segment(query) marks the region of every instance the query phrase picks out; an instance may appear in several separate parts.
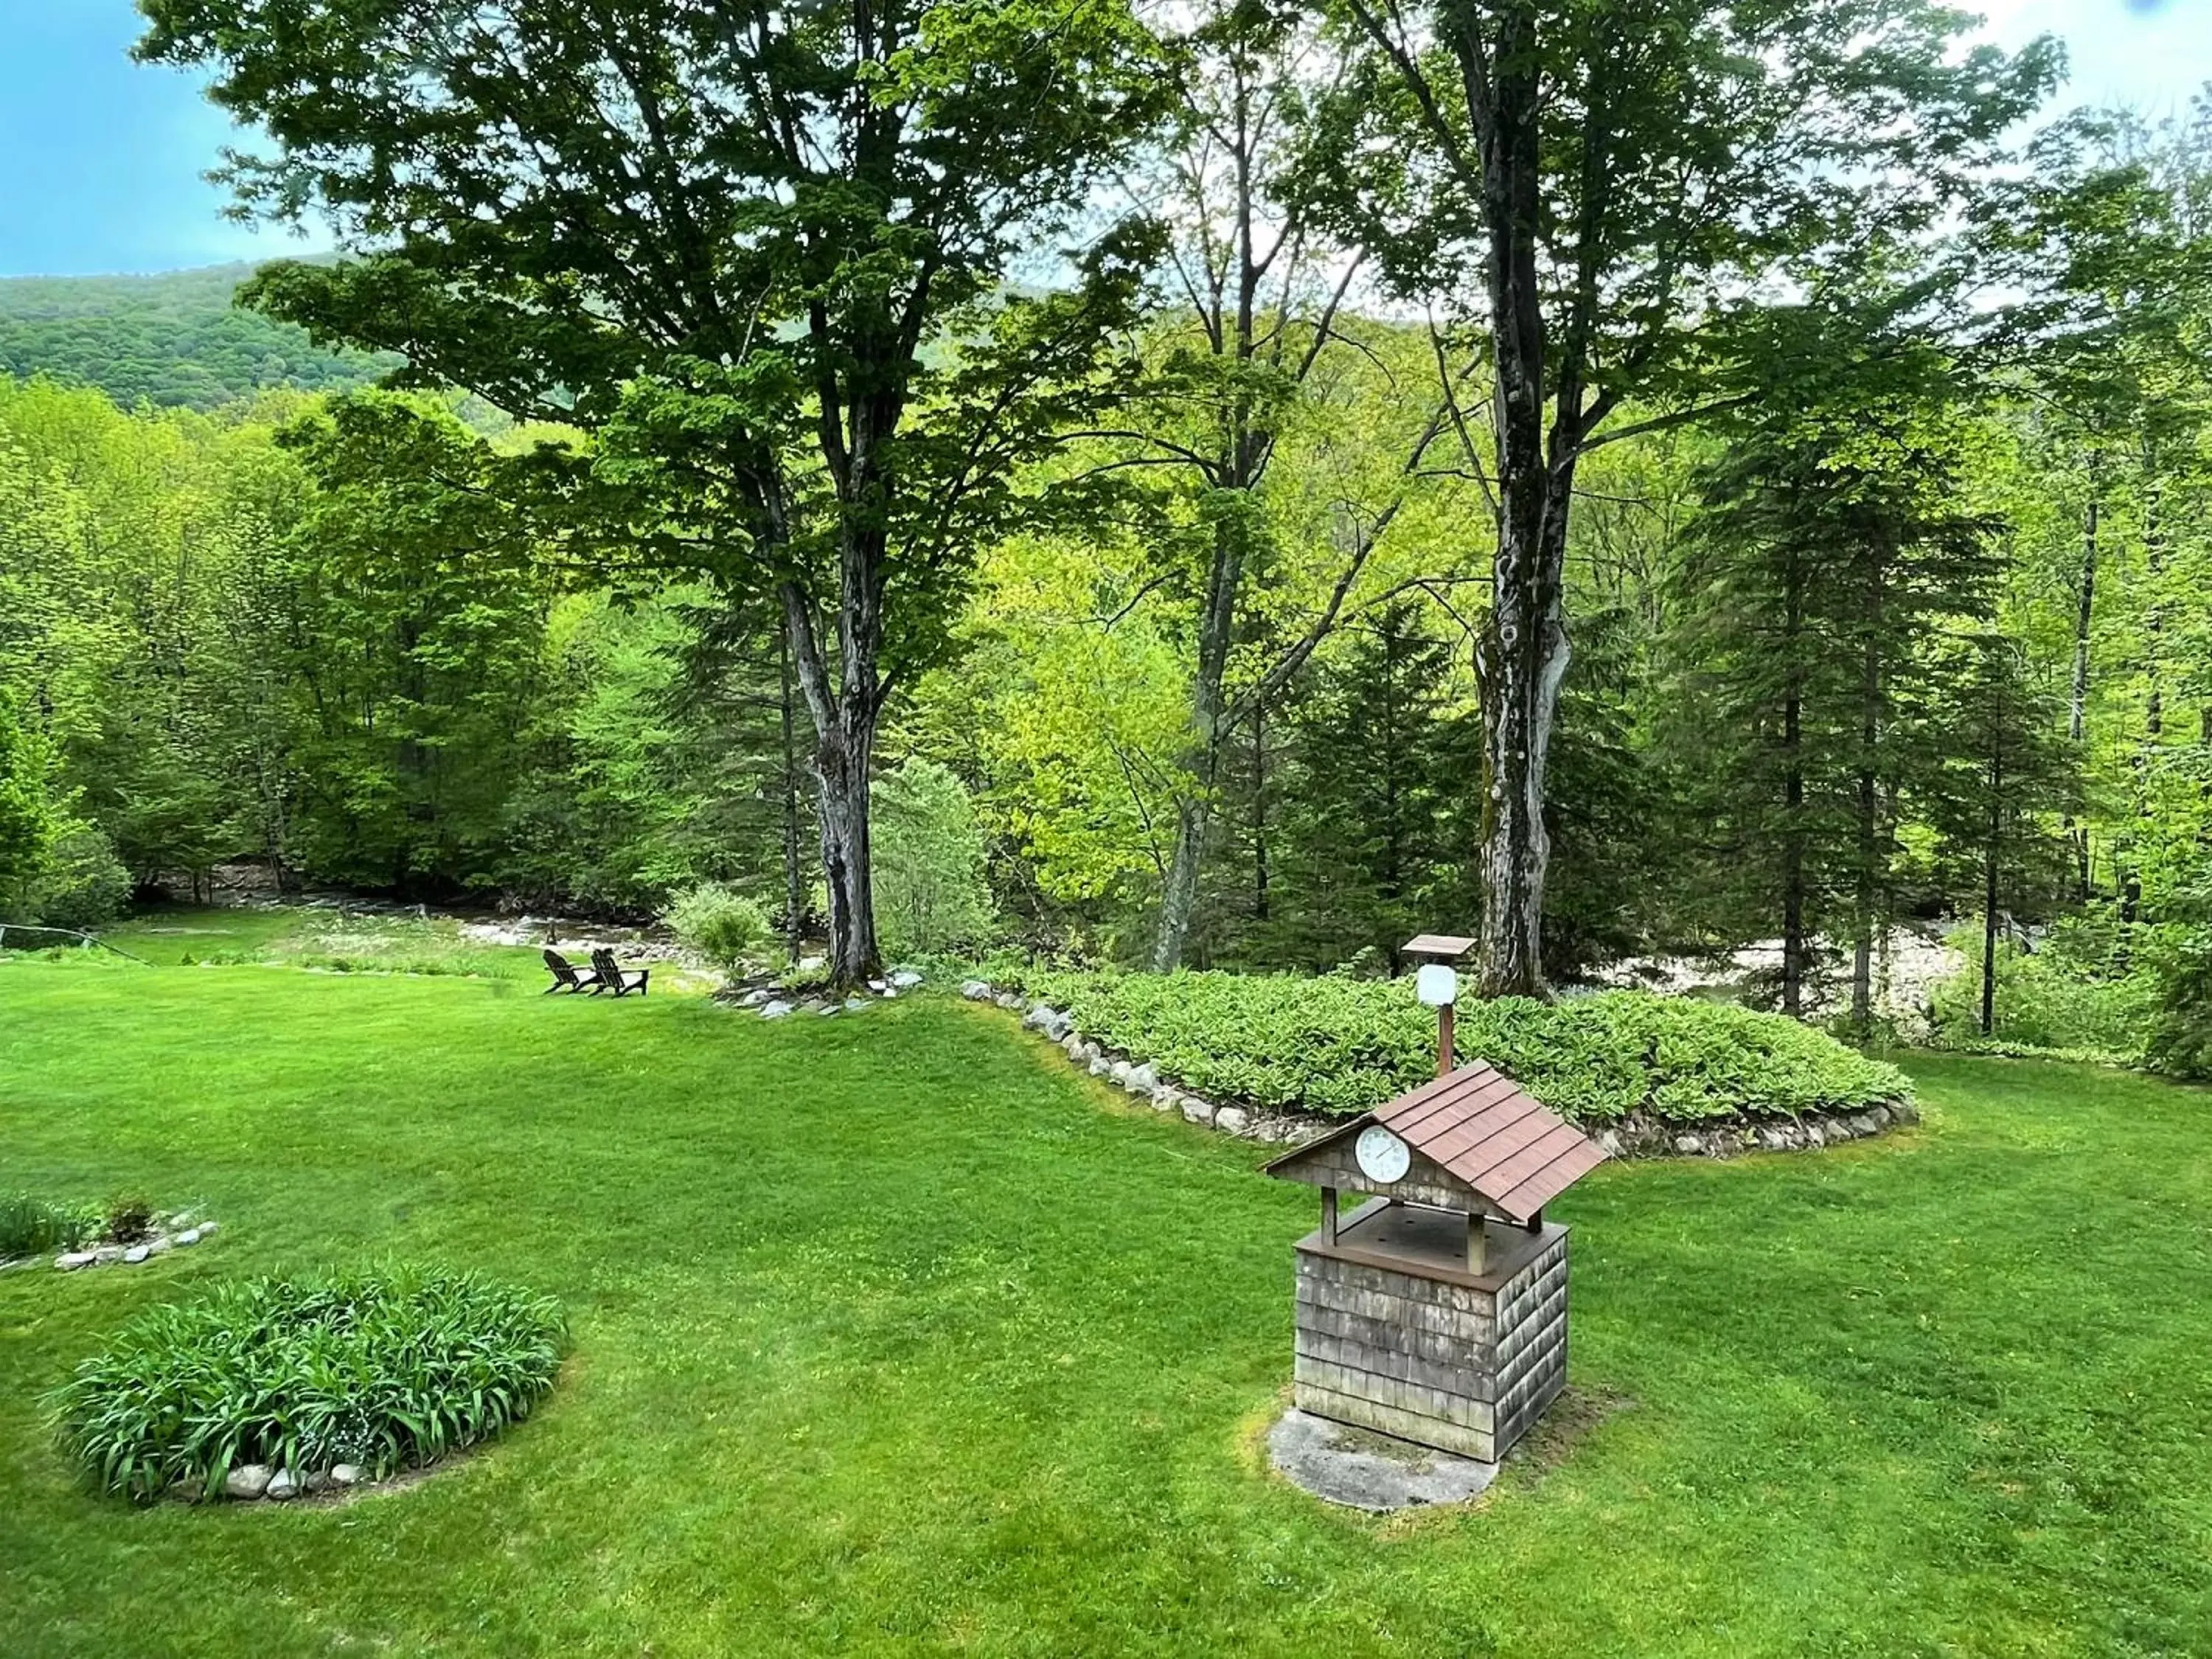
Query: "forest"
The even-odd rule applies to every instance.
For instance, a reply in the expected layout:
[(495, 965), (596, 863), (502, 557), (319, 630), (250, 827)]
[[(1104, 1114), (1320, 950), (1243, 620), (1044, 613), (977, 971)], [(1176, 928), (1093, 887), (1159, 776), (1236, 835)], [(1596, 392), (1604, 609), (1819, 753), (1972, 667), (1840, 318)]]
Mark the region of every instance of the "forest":
[[(2212, 1049), (2212, 106), (2167, 118), (2066, 106), (2057, 50), (1964, 48), (1957, 15), (1910, 0), (1299, 8), (1222, 0), (1142, 13), (1103, 0), (831, 15), (788, 33), (676, 0), (617, 35), (588, 7), (489, 6), (461, 51), (434, 50), (425, 8), (386, 8), (374, 50), (303, 37), (226, 0), (149, 0), (148, 59), (212, 70), (217, 99), (272, 138), (231, 165), (241, 201), (272, 217), (319, 202), (350, 228), (346, 258), (265, 267), (222, 330), (130, 323), (160, 371), (123, 377), (1, 317), (13, 379), (0, 382), (0, 920), (94, 927), (137, 896), (203, 894), (217, 866), (252, 862), (276, 883), (643, 919), (723, 890), (852, 978), (896, 955), (1014, 949), (1061, 961), (1386, 974), (1425, 928), (1475, 934), (1484, 991), (1532, 994), (1773, 941), (1741, 994), (1856, 1036), (2098, 1052), (2203, 1076)], [(1898, 939), (1950, 936), (1967, 964), (1903, 1034), (1879, 994)], [(266, 375), (233, 360), (276, 329), (312, 346)]]

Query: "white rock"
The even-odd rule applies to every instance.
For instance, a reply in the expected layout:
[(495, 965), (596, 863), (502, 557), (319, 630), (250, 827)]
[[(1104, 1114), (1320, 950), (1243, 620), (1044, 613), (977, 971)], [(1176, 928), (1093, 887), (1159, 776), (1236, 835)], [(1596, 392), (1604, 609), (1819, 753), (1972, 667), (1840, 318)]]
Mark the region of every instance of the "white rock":
[(848, 998), (842, 1006), (848, 1010), (858, 1010), (868, 1006), (870, 998), (856, 994)]
[(1011, 992), (1000, 992), (992, 999), (997, 1006), (1010, 1011), (1018, 1011), (1022, 1007), (1021, 997)]
[(1212, 1121), (1217, 1128), (1231, 1134), (1241, 1135), (1246, 1133), (1250, 1125), (1249, 1115), (1244, 1109), (1232, 1106), (1221, 1106), (1214, 1112)]
[(1159, 1085), (1159, 1079), (1152, 1067), (1148, 1064), (1132, 1067), (1127, 1077), (1121, 1079), (1122, 1085), (1129, 1092), (1150, 1096)]
[(112, 1264), (124, 1260), (126, 1254), (125, 1247), (117, 1245), (106, 1245), (96, 1248), (94, 1253), (95, 1262), (103, 1265)]
[(170, 1235), (163, 1234), (155, 1237), (147, 1242), (145, 1248), (150, 1255), (164, 1254), (173, 1248), (173, 1239)]
[(902, 990), (912, 989), (924, 982), (924, 976), (920, 971), (911, 969), (901, 969), (893, 971), (890, 976), (890, 983), (893, 988)]
[(1817, 1148), (1826, 1146), (1826, 1138), (1819, 1124), (1808, 1122), (1804, 1127), (1805, 1141), (1808, 1146)]
[(94, 1264), (98, 1259), (96, 1251), (86, 1250), (61, 1254), (55, 1258), (55, 1267), (64, 1271), (72, 1271)]
[(994, 993), (989, 982), (979, 979), (971, 979), (963, 981), (960, 988), (960, 995), (965, 1000), (975, 1001), (989, 1000)]
[(1109, 1076), (1114, 1063), (1101, 1054), (1093, 1055), (1088, 1063), (1087, 1069), (1091, 1077), (1098, 1078)]
[(793, 1003), (781, 1000), (772, 1000), (762, 1006), (758, 1013), (763, 1019), (775, 1019), (788, 1016), (794, 1011)]
[(1135, 1068), (1127, 1060), (1116, 1060), (1109, 1067), (1109, 1075), (1113, 1082), (1126, 1088)]
[(359, 1467), (349, 1463), (340, 1463), (333, 1466), (329, 1472), (331, 1482), (337, 1486), (349, 1486), (358, 1483), (362, 1475)]
[(1076, 1063), (1083, 1063), (1085, 1042), (1079, 1035), (1071, 1032), (1062, 1041), (1060, 1045), (1069, 1059)]
[(1790, 1137), (1786, 1130), (1769, 1127), (1759, 1132), (1760, 1141), (1770, 1151), (1785, 1151), (1791, 1146)]
[(1674, 1148), (1677, 1153), (1687, 1155), (1699, 1154), (1705, 1150), (1703, 1142), (1698, 1136), (1692, 1134), (1684, 1134), (1674, 1137)]
[(216, 1231), (218, 1225), (216, 1221), (210, 1219), (199, 1224), (198, 1231), (203, 1238)]
[(276, 1501), (287, 1501), (299, 1495), (301, 1488), (301, 1481), (288, 1469), (279, 1469), (268, 1481), (263, 1495), (267, 1498)]
[(305, 1492), (311, 1494), (322, 1492), (330, 1489), (334, 1484), (331, 1474), (325, 1470), (314, 1470), (307, 1473), (303, 1480), (302, 1487)]
[(226, 1497), (240, 1499), (259, 1498), (271, 1483), (272, 1472), (266, 1465), (249, 1464), (233, 1468), (226, 1475), (223, 1489)]
[(771, 999), (771, 993), (764, 988), (756, 988), (739, 1000), (738, 1006), (746, 1008), (756, 1008), (763, 1006)]
[(1620, 1138), (1614, 1131), (1608, 1129), (1602, 1132), (1597, 1139), (1599, 1146), (1608, 1157), (1618, 1158), (1621, 1156), (1622, 1147)]
[(187, 1247), (197, 1243), (202, 1237), (202, 1229), (193, 1226), (174, 1236), (174, 1243), (180, 1247)]
[(1195, 1095), (1182, 1095), (1180, 1100), (1181, 1111), (1186, 1121), (1194, 1123), (1205, 1124), (1214, 1122), (1218, 1115), (1212, 1103)]
[(813, 1011), (819, 1017), (829, 1017), (841, 1014), (844, 1010), (844, 1005), (835, 1003), (830, 1003), (816, 1007)]
[(818, 955), (802, 957), (799, 964), (799, 971), (802, 973), (812, 972), (820, 969), (825, 965), (826, 958)]
[(881, 1000), (896, 1000), (902, 994), (896, 988), (887, 988), (879, 993)]
[(125, 1251), (122, 1260), (127, 1264), (135, 1265), (144, 1262), (152, 1252), (148, 1244), (140, 1244), (130, 1248)]

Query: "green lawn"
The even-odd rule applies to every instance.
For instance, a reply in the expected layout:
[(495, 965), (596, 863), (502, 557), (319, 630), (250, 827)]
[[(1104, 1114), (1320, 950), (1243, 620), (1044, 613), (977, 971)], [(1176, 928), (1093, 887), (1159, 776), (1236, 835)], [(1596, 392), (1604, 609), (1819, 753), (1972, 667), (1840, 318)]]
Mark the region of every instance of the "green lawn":
[[(1312, 1223), (1312, 1194), (1255, 1176), (1263, 1152), (1122, 1106), (993, 1010), (932, 999), (767, 1024), (692, 999), (545, 1000), (516, 981), (0, 961), (0, 1186), (93, 1199), (126, 1185), (221, 1217), (217, 1240), (136, 1269), (0, 1274), (0, 1655), (52, 1655), (973, 1653), (1528, 1656), (2191, 1654), (2212, 1650), (2212, 1166), (2204, 1095), (2119, 1075), (1999, 1060), (1916, 1062), (1929, 1120), (1914, 1135), (1816, 1157), (1602, 1169), (1558, 1208), (1577, 1229), (1574, 1386), (1626, 1401), (1547, 1472), (1514, 1468), (1480, 1508), (1380, 1522), (1321, 1505), (1267, 1474), (1253, 1441), (1287, 1383), (1291, 1239)], [(390, 1255), (474, 1266), (564, 1299), (576, 1347), (553, 1399), (507, 1439), (413, 1489), (331, 1509), (131, 1507), (88, 1497), (55, 1454), (39, 1397), (132, 1311), (221, 1278)]]

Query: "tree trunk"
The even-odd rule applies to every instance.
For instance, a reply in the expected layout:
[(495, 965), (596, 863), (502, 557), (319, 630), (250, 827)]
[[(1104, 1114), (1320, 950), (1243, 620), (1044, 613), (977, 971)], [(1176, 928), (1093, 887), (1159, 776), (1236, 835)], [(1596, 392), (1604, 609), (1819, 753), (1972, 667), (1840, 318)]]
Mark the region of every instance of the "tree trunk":
[(1857, 869), (1855, 873), (1854, 938), (1850, 1017), (1854, 1031), (1863, 1039), (1871, 1031), (1872, 947), (1876, 922), (1880, 797), (1876, 753), (1881, 738), (1883, 693), (1881, 649), (1886, 586), (1886, 562), (1878, 556), (1869, 557), (1863, 614), (1858, 622), (1864, 633), (1862, 657), (1862, 724), (1856, 786)]
[(1802, 704), (1794, 689), (1785, 700), (1784, 744), (1785, 751), (1784, 788), (1785, 829), (1784, 836), (1782, 883), (1783, 915), (1782, 1011), (1794, 1018), (1802, 1013), (1806, 947), (1803, 832), (1804, 783), (1801, 761)]
[(2097, 568), (2100, 503), (2094, 494), (2085, 514), (2082, 567), (2078, 590), (2069, 706), (2069, 736), (2075, 744), (2085, 739), (2086, 703), (2089, 681), (2090, 638)]
[(1211, 825), (1212, 796), (1218, 779), (1225, 702), (1224, 684), (1244, 554), (1244, 525), (1233, 510), (1217, 520), (1204, 607), (1200, 614), (1198, 658), (1193, 684), (1190, 747), (1186, 763), (1191, 781), (1177, 803), (1176, 837), (1164, 888), (1151, 965), (1155, 972), (1170, 972), (1182, 963), (1195, 905), (1200, 865)]
[(1996, 940), (2002, 819), (2003, 772), (2001, 744), (1993, 744), (1989, 768), (1990, 805), (1984, 872), (1984, 902), (1979, 1031), (1985, 1038), (1993, 1033)]
[(794, 967), (802, 955), (806, 900), (800, 851), (800, 822), (799, 765), (794, 725), (794, 687), (790, 635), (787, 629), (781, 631), (781, 714), (783, 764), (783, 850), (787, 912), (785, 933), (788, 957)]
[(1252, 713), (1254, 787), (1252, 817), (1255, 921), (1263, 923), (1269, 920), (1270, 890), (1267, 814), (1267, 758), (1265, 738), (1265, 707), (1255, 704)]
[(1571, 493), (1580, 394), (1563, 382), (1559, 392), (1559, 429), (1569, 438), (1549, 464), (1545, 454), (1546, 341), (1539, 270), (1541, 89), (1536, 64), (1533, 9), (1515, 5), (1497, 17), (1497, 39), (1486, 58), (1474, 40), (1457, 42), (1462, 60), (1491, 74), (1488, 118), (1483, 122), (1483, 209), (1488, 235), (1486, 276), (1495, 368), (1494, 422), (1498, 506), (1492, 607), (1477, 641), (1477, 662), (1486, 724), (1483, 844), (1479, 861), (1485, 894), (1476, 987), (1483, 996), (1542, 994), (1540, 921), (1549, 848), (1543, 817), (1545, 768), (1558, 696), (1569, 657), (1562, 599), (1567, 504)]
[(830, 947), (829, 965), (835, 984), (848, 988), (878, 975), (882, 966), (873, 910), (870, 848), (870, 775), (881, 694), (874, 667), (874, 647), (880, 623), (879, 593), (866, 578), (846, 583), (840, 607), (841, 690), (833, 688), (805, 593), (794, 581), (781, 583), (787, 641), (817, 732), (813, 763), (817, 786), (821, 856), (830, 909)]
[(1194, 795), (1177, 800), (1176, 836), (1164, 883), (1152, 966), (1154, 972), (1170, 972), (1181, 964), (1195, 904), (1200, 850), (1209, 829), (1210, 813), (1206, 801)]

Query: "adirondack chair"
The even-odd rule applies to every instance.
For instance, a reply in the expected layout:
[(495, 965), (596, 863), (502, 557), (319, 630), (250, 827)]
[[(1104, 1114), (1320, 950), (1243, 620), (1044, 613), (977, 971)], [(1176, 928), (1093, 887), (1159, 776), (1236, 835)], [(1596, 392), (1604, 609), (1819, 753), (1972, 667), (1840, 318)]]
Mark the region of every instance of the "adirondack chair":
[(650, 969), (624, 969), (617, 963), (611, 950), (601, 949), (592, 951), (592, 959), (598, 982), (593, 994), (599, 988), (611, 988), (617, 998), (634, 990), (641, 996), (647, 994)]
[(573, 994), (588, 989), (595, 991), (599, 988), (599, 975), (596, 966), (580, 970), (559, 952), (549, 947), (543, 951), (545, 965), (553, 976), (554, 983), (547, 988), (546, 995), (564, 991)]

